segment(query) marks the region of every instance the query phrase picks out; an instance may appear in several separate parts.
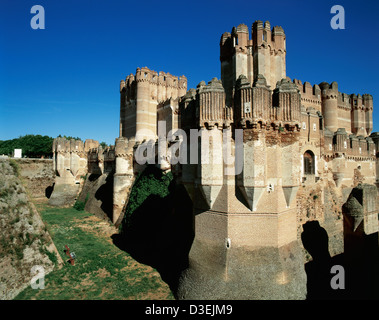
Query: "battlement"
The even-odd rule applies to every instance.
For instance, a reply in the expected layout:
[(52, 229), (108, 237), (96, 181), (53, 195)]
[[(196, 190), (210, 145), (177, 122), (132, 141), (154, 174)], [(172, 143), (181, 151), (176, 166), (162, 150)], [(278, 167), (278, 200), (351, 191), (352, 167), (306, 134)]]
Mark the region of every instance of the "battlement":
[(120, 83), (121, 103), (135, 106), (135, 102), (137, 98), (137, 93), (139, 88), (143, 91), (147, 90), (150, 91), (151, 99), (157, 101), (163, 101), (172, 97), (176, 98), (184, 95), (187, 89), (187, 78), (183, 75), (178, 77), (174, 76), (169, 73), (153, 71), (146, 67), (141, 68), (137, 68), (135, 75), (131, 74), (127, 76), (125, 80), (121, 80)]
[(347, 129), (350, 132), (357, 135), (366, 136), (370, 134), (372, 130), (372, 117), (373, 103), (372, 96), (368, 94), (361, 95), (340, 93), (338, 90), (338, 85), (335, 81), (330, 84), (326, 82), (322, 82), (319, 86), (320, 86), (322, 97), (323, 110), (322, 111), (325, 118), (326, 125), (333, 132), (338, 128), (342, 127)]
[(347, 158), (350, 158), (358, 160), (367, 160), (369, 159), (374, 160), (376, 157), (376, 151), (375, 144), (372, 138), (370, 137), (359, 136), (354, 134), (349, 134), (344, 128), (340, 128), (332, 135), (325, 135), (325, 155), (330, 157), (331, 156), (339, 156), (343, 155)]
[(87, 155), (88, 162), (96, 162), (103, 161), (102, 154), (103, 156), (103, 150), (101, 146), (99, 144), (99, 146), (95, 148), (91, 148), (88, 152), (88, 157)]
[(63, 137), (59, 137), (53, 140), (53, 153), (82, 153), (86, 152), (86, 145), (81, 140), (77, 140), (73, 139), (69, 140)]
[(338, 92), (338, 99), (337, 97), (338, 103), (338, 108), (350, 111), (351, 109), (351, 100), (349, 95), (344, 93)]
[(305, 81), (307, 82), (302, 83), (302, 81), (297, 79), (293, 79), (293, 83), (296, 84), (302, 96), (302, 98), (317, 100), (321, 101), (321, 91), (320, 86), (316, 84), (312, 86), (310, 82)]
[[(358, 95), (354, 94), (349, 94), (343, 93), (338, 91), (338, 86), (337, 82), (333, 82), (330, 84), (326, 82), (322, 82), (319, 86), (315, 85), (313, 91), (314, 96), (315, 94), (315, 87), (322, 91), (322, 97), (325, 99), (337, 99), (338, 103), (338, 108), (349, 110), (359, 109), (365, 111), (372, 110), (373, 106), (373, 99), (372, 95), (368, 94)], [(301, 80), (293, 80), (298, 86), (302, 85)]]
[(275, 51), (285, 52), (285, 34), (283, 28), (280, 26), (275, 26), (271, 29), (269, 20), (264, 23), (258, 20), (253, 23), (250, 34), (247, 24), (241, 24), (236, 27), (233, 27), (231, 33), (227, 32), (223, 33), (220, 40), (221, 54), (221, 61), (228, 58), (232, 53), (233, 50), (248, 52), (247, 47), (251, 47), (255, 50), (259, 47), (263, 46), (268, 47)]
[[(312, 86), (310, 82), (306, 82), (302, 83), (302, 81), (297, 79), (293, 79), (293, 83), (297, 86), (301, 95), (301, 102), (306, 108), (309, 107), (313, 107), (317, 109), (317, 111), (321, 111), (321, 102), (322, 104), (321, 91), (320, 86), (316, 84)], [(289, 76), (286, 78), (290, 80)]]
[(271, 26), (269, 21), (264, 22), (258, 20), (253, 23), (252, 28), (252, 45), (256, 47), (265, 46), (269, 46), (273, 50), (278, 51), (285, 52), (285, 34), (283, 28), (280, 26), (274, 26), (271, 30)]
[(323, 82), (319, 84), (319, 86), (321, 90), (322, 98), (325, 99), (337, 99), (338, 95), (338, 85), (335, 81), (330, 84), (326, 82)]
[(87, 152), (91, 149), (93, 148), (97, 148), (99, 146), (99, 142), (95, 140), (91, 139), (86, 139), (84, 143), (84, 148), (86, 153)]
[(283, 28), (279, 26), (275, 26), (271, 28), (270, 21), (263, 22), (258, 20), (253, 23), (250, 34), (247, 24), (240, 24), (236, 27), (233, 27), (231, 33), (226, 32), (221, 35), (220, 44), (221, 78), (226, 92), (227, 100), (227, 105), (230, 105), (231, 95), (236, 81), (240, 75), (246, 76), (249, 82), (253, 83), (258, 74), (263, 75), (266, 79), (268, 85), (274, 88), (277, 82), (286, 77), (286, 68), (285, 64), (286, 48), (285, 34)]
[(136, 69), (136, 74), (127, 76), (125, 80), (121, 80), (120, 85), (120, 137), (125, 137), (130, 138), (135, 137), (137, 132), (141, 132), (140, 129), (144, 129), (148, 134), (149, 138), (153, 138), (156, 134), (157, 112), (158, 107), (170, 99), (178, 99), (186, 94), (187, 86), (187, 78), (183, 75), (179, 77), (161, 71), (159, 73), (146, 67)]
[(121, 80), (120, 91), (125, 88), (131, 86), (134, 81), (139, 82), (147, 82), (153, 84), (167, 87), (178, 88), (187, 88), (187, 78), (183, 75), (178, 77), (161, 71), (159, 73), (146, 67), (136, 68), (136, 75), (131, 74), (127, 76), (125, 80)]

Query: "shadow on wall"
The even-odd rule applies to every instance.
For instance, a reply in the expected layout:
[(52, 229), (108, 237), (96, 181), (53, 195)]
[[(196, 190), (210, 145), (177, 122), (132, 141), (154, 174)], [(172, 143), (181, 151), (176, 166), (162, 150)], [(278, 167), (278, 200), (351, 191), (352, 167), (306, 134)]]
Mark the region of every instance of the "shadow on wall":
[(46, 198), (50, 199), (48, 198), (50, 198), (52, 193), (54, 189), (55, 183), (51, 184), (53, 185), (47, 187), (45, 190), (45, 194)]
[[(112, 236), (114, 244), (131, 255), (135, 259), (139, 262), (149, 265), (156, 269), (175, 295), (177, 290), (179, 277), (182, 271), (188, 267), (188, 256), (194, 237), (192, 206), (192, 202), (188, 195), (186, 190), (183, 185), (177, 184), (174, 179), (165, 187), (167, 195), (163, 197), (156, 194), (150, 194), (145, 199), (132, 213), (128, 219), (125, 214), (120, 234)], [(142, 173), (153, 174), (154, 178), (159, 179), (162, 177), (162, 171), (154, 167), (149, 167)], [(133, 188), (135, 193), (140, 186), (136, 184)], [(125, 219), (130, 221), (126, 224)]]
[(101, 201), (100, 209), (106, 214), (108, 218), (112, 221), (113, 215), (113, 183), (114, 177), (112, 172), (112, 174), (108, 174), (105, 180), (105, 183), (101, 185), (99, 189), (96, 191), (95, 196), (96, 199)]
[[(318, 299), (328, 300), (339, 299), (379, 299), (379, 276), (378, 233), (368, 236), (365, 242), (368, 249), (362, 250), (359, 254), (354, 250), (354, 257), (346, 246), (345, 253), (332, 257), (331, 258), (328, 248), (329, 237), (325, 229), (320, 226), (318, 221), (309, 221), (303, 225), (303, 232), (301, 236), (304, 248), (309, 252), (313, 260), (305, 264), (305, 269), (307, 276), (307, 299), (311, 300)], [(344, 289), (332, 289), (331, 281), (335, 281), (340, 285), (343, 278)], [(343, 266), (344, 274), (337, 271), (332, 272), (332, 266)]]
[(108, 173), (104, 174), (93, 173), (89, 174), (85, 181), (81, 192), (78, 197), (78, 200), (85, 203), (85, 210), (94, 214), (98, 217), (102, 219), (107, 219), (112, 221), (113, 211), (113, 171)]

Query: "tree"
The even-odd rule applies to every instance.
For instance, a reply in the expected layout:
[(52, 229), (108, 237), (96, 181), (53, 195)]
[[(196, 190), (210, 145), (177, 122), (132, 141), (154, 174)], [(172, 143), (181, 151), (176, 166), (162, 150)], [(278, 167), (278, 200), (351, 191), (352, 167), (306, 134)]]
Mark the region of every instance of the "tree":
[(11, 156), (15, 148), (16, 149), (22, 149), (23, 156), (32, 157), (48, 157), (52, 156), (52, 150), (53, 138), (48, 136), (36, 135), (25, 135), (15, 139), (10, 140), (0, 141), (0, 154), (5, 154)]
[[(68, 136), (64, 135), (63, 138), (67, 139), (65, 140), (70, 140), (75, 139), (73, 140), (78, 140), (82, 141), (81, 138), (77, 137)], [(59, 133), (58, 138), (62, 138), (62, 135), (60, 134)]]

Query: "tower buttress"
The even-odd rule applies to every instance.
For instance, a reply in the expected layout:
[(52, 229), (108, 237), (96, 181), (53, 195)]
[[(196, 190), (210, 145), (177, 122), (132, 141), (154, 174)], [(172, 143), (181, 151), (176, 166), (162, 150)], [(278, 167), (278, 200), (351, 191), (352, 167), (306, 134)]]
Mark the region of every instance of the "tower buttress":
[(367, 136), (366, 126), (365, 123), (366, 117), (362, 102), (362, 97), (359, 93), (357, 97), (354, 93), (353, 93), (350, 97), (351, 99), (352, 119), (351, 124), (352, 122), (352, 132), (358, 136)]
[(367, 133), (367, 135), (370, 135), (373, 129), (373, 121), (372, 117), (373, 111), (373, 97), (369, 94), (363, 94), (362, 99), (363, 97), (363, 103), (365, 114), (365, 125)]

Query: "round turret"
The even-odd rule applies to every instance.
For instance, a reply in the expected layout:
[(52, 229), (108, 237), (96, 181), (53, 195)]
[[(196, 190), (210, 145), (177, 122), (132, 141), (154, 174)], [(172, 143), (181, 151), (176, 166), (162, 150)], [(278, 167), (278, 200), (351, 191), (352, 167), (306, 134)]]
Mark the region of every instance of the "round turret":
[(324, 121), (325, 127), (332, 132), (337, 131), (338, 127), (338, 85), (336, 82), (332, 82), (330, 85), (326, 82), (322, 82), (319, 86), (321, 90), (322, 102), (322, 112), (324, 117)]

